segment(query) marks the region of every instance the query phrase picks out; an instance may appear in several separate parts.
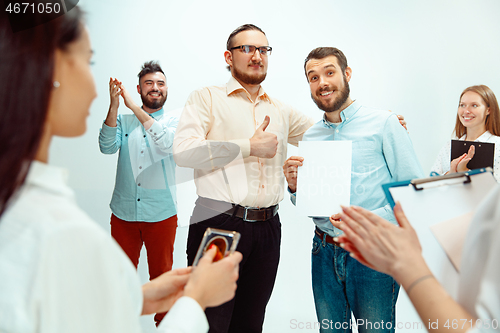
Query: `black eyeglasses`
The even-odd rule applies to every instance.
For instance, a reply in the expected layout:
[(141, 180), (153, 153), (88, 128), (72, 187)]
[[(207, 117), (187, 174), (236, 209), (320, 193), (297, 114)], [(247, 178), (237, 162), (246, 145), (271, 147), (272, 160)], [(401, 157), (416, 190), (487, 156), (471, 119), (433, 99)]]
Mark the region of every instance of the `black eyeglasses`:
[(230, 50), (241, 49), (243, 53), (248, 54), (254, 54), (256, 50), (257, 49), (258, 49), (261, 55), (266, 56), (271, 55), (272, 49), (272, 47), (268, 46), (263, 46), (259, 47), (252, 45), (240, 45), (242, 46), (238, 46), (230, 48)]

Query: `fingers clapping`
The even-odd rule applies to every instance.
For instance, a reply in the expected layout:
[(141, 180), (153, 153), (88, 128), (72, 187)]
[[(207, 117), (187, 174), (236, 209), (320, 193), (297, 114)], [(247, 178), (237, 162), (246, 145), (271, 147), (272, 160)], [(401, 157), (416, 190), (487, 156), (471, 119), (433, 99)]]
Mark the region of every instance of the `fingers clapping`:
[(417, 263), (425, 264), (421, 255), (422, 250), (416, 233), (410, 224), (399, 204), (394, 207), (394, 213), (399, 225), (399, 227), (389, 222), (377, 215), (360, 207), (343, 207), (343, 212), (340, 214), (342, 221), (339, 227), (344, 231), (344, 235), (340, 236), (338, 240), (347, 251), (351, 252), (356, 259), (367, 266), (387, 274), (391, 275), (397, 279), (398, 276), (414, 269)]
[(117, 79), (110, 78), (109, 84), (110, 96), (110, 103), (112, 108), (118, 108), (119, 104), (119, 96), (120, 96), (122, 92), (121, 85), (122, 87), (122, 82), (117, 80)]
[(475, 146), (471, 145), (467, 153), (465, 153), (459, 157), (452, 160), (450, 164), (450, 169), (449, 173), (453, 173), (467, 171), (469, 170), (467, 166), (468, 162), (474, 157), (475, 151)]

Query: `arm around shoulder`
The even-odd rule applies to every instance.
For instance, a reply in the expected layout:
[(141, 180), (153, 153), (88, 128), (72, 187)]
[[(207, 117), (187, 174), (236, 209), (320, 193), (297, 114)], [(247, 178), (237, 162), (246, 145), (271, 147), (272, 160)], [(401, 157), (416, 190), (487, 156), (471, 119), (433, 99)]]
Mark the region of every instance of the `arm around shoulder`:
[(383, 130), (383, 153), (387, 163), (387, 165), (394, 179), (398, 180), (405, 180), (417, 178), (422, 178), (424, 175), (423, 170), (417, 157), (408, 133), (401, 125), (396, 115), (392, 113), (386, 120)]
[(314, 123), (313, 119), (292, 107), (290, 107), (289, 125), (288, 142), (289, 143), (295, 146), (298, 146), (298, 142), (301, 141), (304, 134)]

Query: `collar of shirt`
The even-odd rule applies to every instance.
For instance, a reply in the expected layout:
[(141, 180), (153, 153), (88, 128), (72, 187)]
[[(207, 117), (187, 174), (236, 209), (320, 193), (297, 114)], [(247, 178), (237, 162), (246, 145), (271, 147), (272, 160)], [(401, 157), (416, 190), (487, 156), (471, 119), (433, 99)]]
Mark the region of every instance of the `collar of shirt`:
[[(493, 135), (488, 131), (486, 131), (479, 137), (475, 140), (473, 141), (478, 142), (490, 142), (487, 140), (490, 140)], [(459, 139), (460, 140), (465, 140), (466, 136), (466, 134)]]
[[(147, 113), (154, 119), (156, 119), (164, 114), (164, 111), (163, 106), (160, 110), (156, 111), (153, 113)], [(144, 110), (142, 106), (141, 105), (141, 109), (143, 109)]]
[(73, 192), (67, 185), (68, 174), (67, 170), (49, 165), (48, 164), (36, 161), (32, 161), (25, 183), (25, 186), (34, 186), (38, 187), (43, 188), (57, 194), (67, 195), (71, 195)]
[[(248, 92), (232, 75), (230, 79), (226, 85), (226, 92), (228, 96), (234, 93), (243, 92), (247, 95), (248, 99), (251, 100), (251, 96), (249, 92)], [(262, 100), (268, 101), (270, 104), (270, 99), (266, 92), (264, 90), (262, 86), (260, 86), (258, 95), (257, 100), (261, 99)]]
[(325, 127), (332, 128), (336, 128), (337, 126), (350, 120), (361, 107), (361, 103), (354, 100), (347, 108), (340, 112), (341, 119), (341, 123), (333, 123), (327, 120), (326, 117), (326, 111), (323, 117), (323, 123)]

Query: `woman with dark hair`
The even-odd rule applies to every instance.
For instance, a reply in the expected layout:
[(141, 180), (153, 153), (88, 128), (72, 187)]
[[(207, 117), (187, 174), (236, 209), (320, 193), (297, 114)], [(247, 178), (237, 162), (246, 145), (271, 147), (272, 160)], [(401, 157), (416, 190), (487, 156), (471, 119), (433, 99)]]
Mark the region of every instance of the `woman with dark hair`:
[(134, 267), (118, 245), (76, 205), (73, 192), (65, 183), (66, 175), (65, 171), (47, 164), (50, 143), (53, 136), (73, 137), (84, 134), (91, 103), (97, 94), (90, 68), (92, 52), (88, 33), (82, 22), (82, 12), (76, 7), (64, 15), (42, 24), (43, 15), (33, 15), (31, 23), (40, 23), (33, 28), (14, 33), (5, 12), (0, 12), (0, 313), (0, 332), (140, 332), (139, 315), (170, 310), (160, 326), (160, 331), (207, 332), (208, 326), (203, 311), (206, 307), (222, 304), (234, 296), (241, 254), (236, 254), (212, 264), (216, 249), (208, 251), (194, 271), (189, 268), (171, 270), (141, 287)]
[[(500, 179), (500, 112), (498, 103), (494, 94), (490, 88), (484, 85), (475, 85), (467, 88), (462, 92), (457, 113), (455, 128), (454, 133), (456, 139), (461, 140), (483, 142), (495, 143), (494, 170), (494, 175), (498, 182)], [(468, 170), (467, 164), (474, 156), (475, 147), (472, 145), (468, 152), (450, 162), (451, 158), (451, 141), (447, 141), (449, 142), (442, 148), (436, 161), (430, 173), (440, 175), (444, 174), (464, 171)]]

